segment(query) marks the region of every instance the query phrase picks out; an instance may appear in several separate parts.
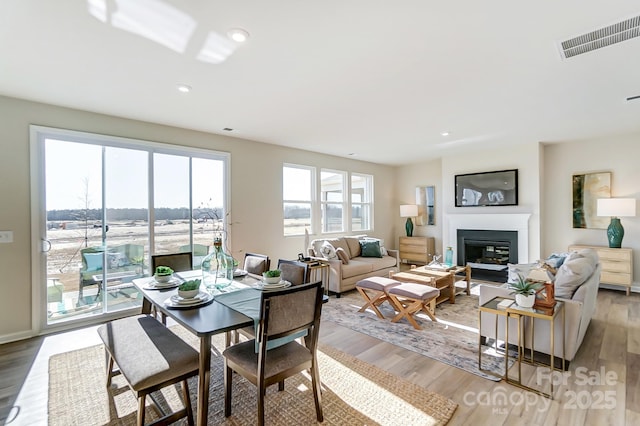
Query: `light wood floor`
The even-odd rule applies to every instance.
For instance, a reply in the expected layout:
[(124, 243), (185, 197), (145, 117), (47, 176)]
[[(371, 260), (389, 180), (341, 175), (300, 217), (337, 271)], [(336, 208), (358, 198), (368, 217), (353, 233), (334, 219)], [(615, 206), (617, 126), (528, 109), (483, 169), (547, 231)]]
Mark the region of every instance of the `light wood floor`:
[[(449, 425), (640, 425), (640, 295), (625, 296), (623, 292), (600, 289), (598, 297), (598, 307), (583, 343), (553, 401), (502, 382), (493, 382), (333, 323), (325, 320), (321, 328), (321, 341), (428, 389), (450, 398), (460, 404)], [(47, 393), (48, 359), (53, 354), (99, 343), (94, 327), (64, 333), (0, 345), (0, 422), (12, 425), (26, 425), (47, 424)], [(608, 382), (595, 374), (608, 373)]]

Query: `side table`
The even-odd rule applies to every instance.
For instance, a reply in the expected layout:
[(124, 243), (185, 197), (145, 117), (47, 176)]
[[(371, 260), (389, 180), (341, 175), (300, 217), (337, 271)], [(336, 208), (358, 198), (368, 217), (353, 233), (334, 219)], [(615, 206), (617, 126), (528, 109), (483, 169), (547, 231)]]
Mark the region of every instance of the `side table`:
[(324, 294), (328, 296), (329, 288), (329, 281), (330, 267), (329, 263), (325, 262), (321, 260), (313, 260), (312, 262), (308, 262), (308, 274), (307, 281), (310, 282), (322, 281), (322, 284), (324, 288)]
[[(516, 302), (512, 299), (501, 297), (494, 297), (494, 298), (480, 306), (478, 310), (478, 329), (482, 330), (482, 314), (483, 312), (505, 317), (505, 324), (508, 317), (507, 309), (503, 306), (505, 302), (510, 305)], [(484, 372), (498, 377), (505, 378), (508, 376), (508, 349), (507, 338), (505, 338), (505, 348), (503, 352), (505, 360), (505, 373), (500, 375), (490, 370), (482, 369), (482, 336), (480, 332), (478, 334), (478, 369)], [(496, 353), (499, 353), (497, 344), (498, 338), (498, 320), (496, 317), (494, 335), (494, 349)]]
[[(534, 347), (535, 319), (540, 319), (550, 321), (550, 359), (549, 368), (551, 372), (555, 369), (555, 322), (558, 315), (561, 316), (563, 334), (562, 339), (562, 372), (565, 368), (565, 347), (564, 343), (565, 317), (564, 303), (560, 301), (556, 301), (555, 307), (546, 309), (540, 308), (527, 308), (521, 307), (514, 303), (506, 309), (507, 317), (507, 323), (509, 318), (515, 318), (518, 322), (518, 336), (517, 340), (518, 350), (517, 360), (518, 368), (518, 379), (514, 380), (509, 377), (508, 370), (508, 353), (506, 357), (506, 371), (505, 380), (509, 383), (530, 391), (537, 393), (548, 398), (553, 399), (554, 387), (554, 381), (552, 377), (550, 380), (550, 390), (548, 394), (542, 390), (533, 388), (523, 383), (522, 382), (522, 364), (525, 352), (522, 322), (523, 317), (531, 322), (530, 333), (531, 348), (529, 363), (533, 365), (544, 365), (546, 364), (534, 362)], [(506, 327), (506, 340), (508, 343), (508, 327)]]

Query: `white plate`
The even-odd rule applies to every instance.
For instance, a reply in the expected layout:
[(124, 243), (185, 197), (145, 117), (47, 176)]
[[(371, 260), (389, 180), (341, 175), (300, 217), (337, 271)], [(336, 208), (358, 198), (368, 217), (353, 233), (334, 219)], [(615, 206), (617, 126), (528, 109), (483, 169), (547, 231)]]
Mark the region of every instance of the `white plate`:
[(173, 288), (179, 286), (182, 282), (182, 280), (176, 277), (173, 277), (170, 281), (163, 283), (156, 282), (155, 279), (147, 283), (144, 287), (146, 289), (164, 289)]
[(247, 275), (249, 273), (245, 270), (238, 269), (234, 270), (233, 275), (235, 277), (243, 277)]
[(287, 288), (291, 286), (291, 282), (282, 280), (278, 283), (272, 284), (266, 283), (261, 281), (257, 283), (257, 288), (263, 290), (269, 290), (282, 289)]
[(206, 292), (200, 290), (200, 293), (193, 298), (189, 299), (185, 299), (177, 295), (174, 295), (167, 299), (164, 302), (167, 307), (186, 307), (197, 306), (208, 302), (212, 300), (213, 296)]

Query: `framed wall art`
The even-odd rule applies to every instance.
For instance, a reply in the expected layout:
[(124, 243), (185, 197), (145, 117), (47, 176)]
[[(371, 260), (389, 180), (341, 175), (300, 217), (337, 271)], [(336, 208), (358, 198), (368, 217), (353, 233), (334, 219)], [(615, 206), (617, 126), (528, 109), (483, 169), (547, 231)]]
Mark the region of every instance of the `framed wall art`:
[(602, 198), (610, 198), (611, 178), (611, 172), (601, 172), (597, 173), (575, 174), (572, 178), (573, 206), (572, 213), (573, 228), (606, 229), (610, 222), (610, 217), (605, 217), (597, 216), (597, 199)]
[(416, 187), (416, 203), (418, 206), (418, 215), (416, 218), (416, 225), (420, 226), (431, 225), (435, 225), (435, 186)]

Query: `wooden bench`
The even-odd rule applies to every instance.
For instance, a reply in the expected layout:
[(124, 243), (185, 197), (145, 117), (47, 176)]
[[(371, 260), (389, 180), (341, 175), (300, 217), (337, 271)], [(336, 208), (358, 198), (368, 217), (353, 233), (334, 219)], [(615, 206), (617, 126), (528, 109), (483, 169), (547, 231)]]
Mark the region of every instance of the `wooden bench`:
[[(189, 425), (193, 425), (193, 416), (188, 387), (187, 379), (198, 374), (199, 353), (151, 316), (140, 315), (112, 321), (99, 327), (98, 332), (105, 345), (107, 356), (107, 387), (111, 386), (112, 377), (121, 373), (138, 399), (137, 425), (144, 426), (146, 396), (151, 395), (153, 401), (161, 415), (161, 419), (149, 424), (168, 424), (186, 416)], [(184, 401), (184, 408), (173, 413), (165, 414), (151, 393), (181, 381)], [(114, 371), (114, 361), (120, 369)]]

